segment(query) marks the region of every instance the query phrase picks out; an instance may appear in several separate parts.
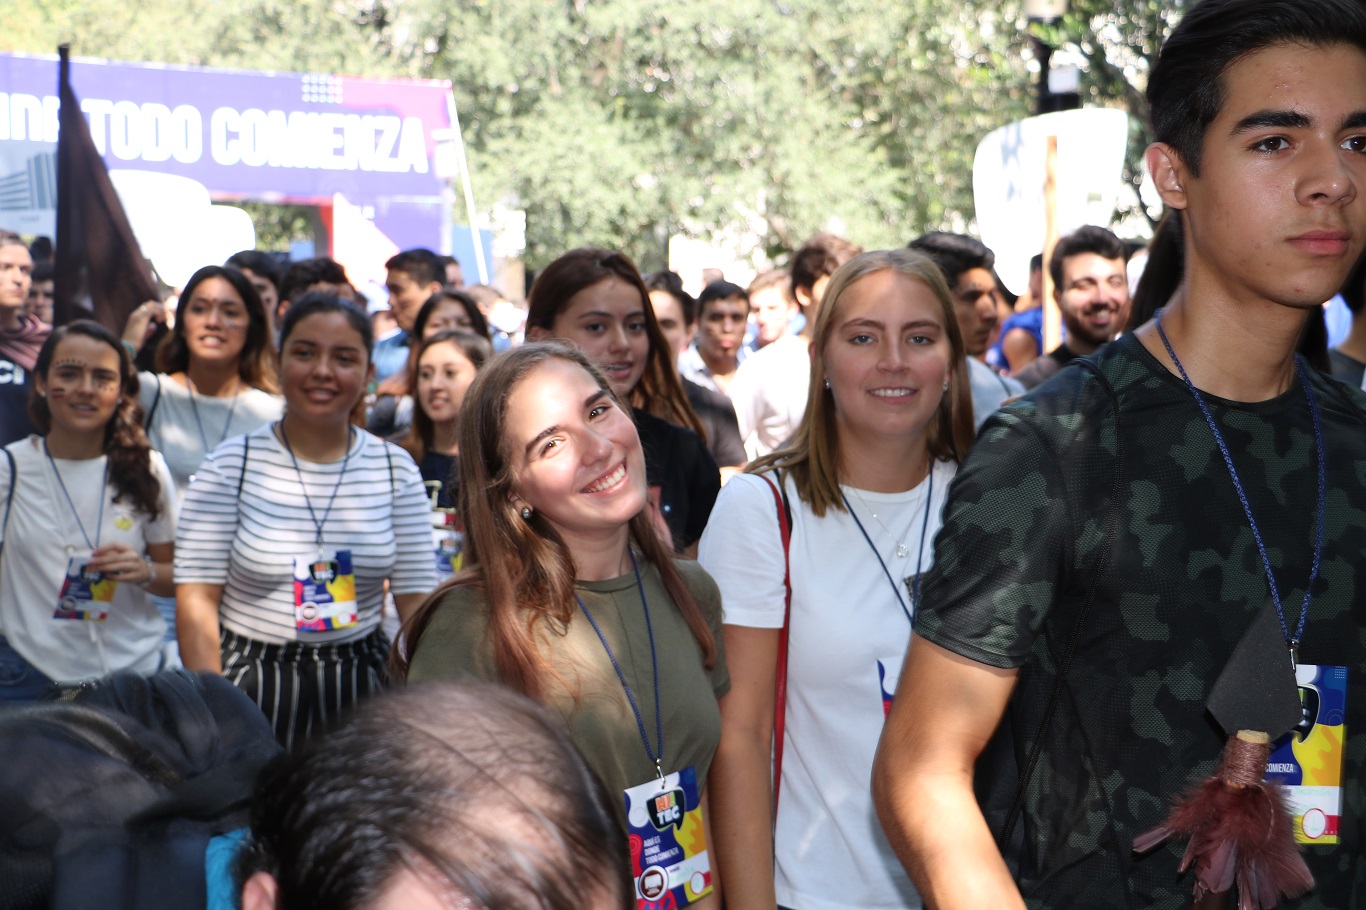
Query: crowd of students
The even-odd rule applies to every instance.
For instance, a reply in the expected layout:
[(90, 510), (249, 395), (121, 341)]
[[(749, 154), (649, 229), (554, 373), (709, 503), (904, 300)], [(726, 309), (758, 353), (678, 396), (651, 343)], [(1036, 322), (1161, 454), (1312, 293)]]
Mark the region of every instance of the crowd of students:
[[(535, 862), (583, 869), (590, 904), (732, 908), (1185, 907), (1192, 901), (1180, 844), (1135, 855), (1134, 838), (1163, 822), (1169, 801), (1215, 766), (1225, 739), (1205, 705), (1258, 615), (1274, 608), (1288, 656), (1243, 686), (1304, 688), (1315, 672), (1342, 669), (1344, 708), (1305, 723), (1366, 724), (1358, 566), (1366, 535), (1366, 408), (1357, 329), (1329, 357), (1320, 306), (1337, 292), (1360, 314), (1366, 198), (1366, 14), (1350, 0), (1204, 0), (1173, 31), (1149, 83), (1156, 139), (1147, 160), (1169, 212), (1131, 302), (1128, 245), (1094, 225), (1062, 237), (1018, 301), (995, 276), (993, 252), (969, 235), (930, 231), (898, 250), (871, 250), (819, 233), (746, 288), (718, 278), (693, 297), (673, 272), (642, 275), (623, 253), (589, 246), (567, 252), (535, 275), (521, 325), (490, 317), (489, 291), (461, 290), (458, 267), (423, 249), (389, 261), (390, 326), (379, 334), (336, 262), (295, 263), (283, 276), (259, 253), (199, 270), (180, 293), (171, 319), (153, 302), (133, 314), (122, 340), (92, 321), (47, 326), (24, 246), (0, 233), (0, 351), (12, 381), (1, 385), (0, 699), (18, 703), (116, 671), (174, 666), (223, 675), (259, 705), (292, 757), (261, 786), (267, 797), (242, 865), (245, 907), (283, 907), (312, 886), (290, 838), (310, 839), (309, 857), (347, 853), (321, 841), (307, 803), (283, 810), (331, 761), (320, 736), (387, 687), (410, 689), (393, 705), (413, 740), (368, 756), (390, 770), (419, 763), (438, 781), (457, 744), (422, 715), (421, 688), (436, 685), (430, 709), (507, 711), (521, 731), (496, 747), (509, 784), (487, 812), (525, 813), (512, 772), (548, 717), (560, 755), (538, 784), (575, 808), (563, 823), (622, 853), (606, 862), (563, 839)], [(1366, 901), (1359, 737), (1336, 756), (1338, 776), (1290, 799), (1314, 889), (1265, 900), (1247, 878), (1220, 880), (1249, 906), (1344, 907)], [(394, 837), (422, 859), (376, 866), (383, 887), (465, 894), (470, 883), (433, 858), (478, 837), (521, 845), (516, 831), (493, 832), (481, 810), (449, 831), (415, 818)], [(461, 701), (437, 684), (479, 679), (540, 703)], [(1046, 269), (1066, 336), (1045, 352), (1040, 317)], [(335, 742), (356, 747), (386, 722), (373, 708)], [(476, 869), (494, 894), (511, 866), (491, 857)], [(379, 906), (346, 882), (345, 906)], [(435, 796), (436, 818), (457, 819), (457, 807)], [(337, 800), (366, 789), (340, 774)], [(373, 793), (418, 808), (401, 787)], [(559, 878), (547, 907), (570, 901)]]

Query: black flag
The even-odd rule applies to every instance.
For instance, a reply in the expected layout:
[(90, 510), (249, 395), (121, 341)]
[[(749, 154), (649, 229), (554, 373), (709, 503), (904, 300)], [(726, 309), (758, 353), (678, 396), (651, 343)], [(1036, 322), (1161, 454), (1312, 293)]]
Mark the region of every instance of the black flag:
[(59, 47), (59, 132), (57, 156), (57, 212), (56, 227), (54, 324), (59, 325), (77, 318), (93, 318), (120, 336), (130, 313), (144, 301), (161, 298), (158, 287), (138, 244), (91, 134), (78, 100), (70, 84), (69, 45)]

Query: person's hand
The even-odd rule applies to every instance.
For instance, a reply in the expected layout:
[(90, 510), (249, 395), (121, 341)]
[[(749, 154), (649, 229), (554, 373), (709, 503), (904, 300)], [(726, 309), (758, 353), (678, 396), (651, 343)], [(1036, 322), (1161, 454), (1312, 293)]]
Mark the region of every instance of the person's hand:
[(151, 580), (150, 568), (145, 560), (133, 548), (126, 544), (119, 543), (101, 546), (93, 552), (89, 567), (116, 581), (143, 584)]
[(166, 317), (164, 304), (159, 301), (149, 300), (140, 305), (130, 314), (121, 340), (136, 350), (140, 350), (155, 329), (157, 323), (164, 322)]

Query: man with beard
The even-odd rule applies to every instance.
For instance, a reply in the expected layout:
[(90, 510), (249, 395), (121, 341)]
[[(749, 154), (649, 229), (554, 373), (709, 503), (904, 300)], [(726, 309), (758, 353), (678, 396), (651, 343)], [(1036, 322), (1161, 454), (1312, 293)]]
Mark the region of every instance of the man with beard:
[(1066, 330), (1066, 340), (1053, 350), (1022, 368), (1014, 376), (1028, 389), (1039, 385), (1077, 357), (1093, 354), (1114, 337), (1123, 325), (1129, 304), (1129, 293), (1126, 273), (1127, 251), (1125, 244), (1110, 231), (1100, 227), (1087, 225), (1060, 239), (1055, 246), (1049, 265), (1054, 285), (1054, 297), (1061, 311), (1061, 318)]

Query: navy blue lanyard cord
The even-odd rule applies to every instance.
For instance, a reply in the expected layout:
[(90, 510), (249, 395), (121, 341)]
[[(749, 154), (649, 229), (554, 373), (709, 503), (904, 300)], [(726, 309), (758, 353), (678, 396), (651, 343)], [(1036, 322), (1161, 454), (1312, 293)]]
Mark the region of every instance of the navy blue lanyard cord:
[(103, 479), (100, 490), (100, 501), (96, 525), (96, 536), (92, 543), (58, 468), (44, 438), (43, 443), (44, 451), (76, 521), (79, 529), (87, 545), (92, 551), (98, 549), (102, 530), (102, 519), (108, 483), (109, 465), (107, 458), (105, 463)]
[[(204, 449), (206, 455), (211, 450), (197, 404), (194, 386), (187, 373), (186, 380), (192, 411)], [(221, 444), (226, 439), (241, 392), (241, 380), (239, 379), (237, 391), (233, 396), (229, 411), (217, 444)]]
[(883, 571), (908, 621), (913, 623), (914, 612), (918, 607), (920, 578), (923, 565), (924, 547), (932, 504), (933, 488), (933, 463), (928, 474), (928, 486), (917, 561), (917, 566), (911, 589), (912, 600), (909, 610), (885, 563), (862, 523), (853, 509), (847, 497), (841, 491), (841, 496), (847, 511), (853, 519)]
[(609, 658), (631, 706), (647, 756), (656, 766), (657, 774), (663, 779), (662, 764), (663, 754), (662, 717), (660, 705), (660, 690), (657, 655), (650, 614), (637, 562), (633, 552), (628, 549), (643, 608), (649, 640), (653, 675), (656, 726), (657, 752), (651, 748), (642, 714), (624, 673), (604, 634), (581, 597), (575, 592), (576, 601), (597, 635)]
[(341, 469), (321, 519), (316, 515), (296, 457), (290, 444), (282, 421), (277, 423), (280, 437), (291, 459), (302, 490), (307, 508), (316, 530), (316, 545), (320, 551), (323, 545), (323, 529), (342, 484), (351, 457), (352, 429), (348, 426), (347, 452), (342, 462)]
[(1314, 547), (1310, 577), (1306, 586), (1300, 615), (1294, 634), (1290, 632), (1268, 554), (1228, 448), (1208, 406), (1189, 378), (1164, 331), (1160, 311), (1155, 318), (1157, 332), (1188, 390), (1192, 393), (1214, 437), (1228, 470), (1260, 555), (1271, 595), (1285, 640), (1291, 651), (1292, 662), (1297, 660), (1297, 651), (1307, 620), (1312, 589), (1320, 571), (1325, 525), (1326, 481), (1326, 456), (1318, 404), (1299, 356), (1295, 356), (1295, 368), (1311, 412), (1315, 437), (1317, 468), (1317, 500)]

